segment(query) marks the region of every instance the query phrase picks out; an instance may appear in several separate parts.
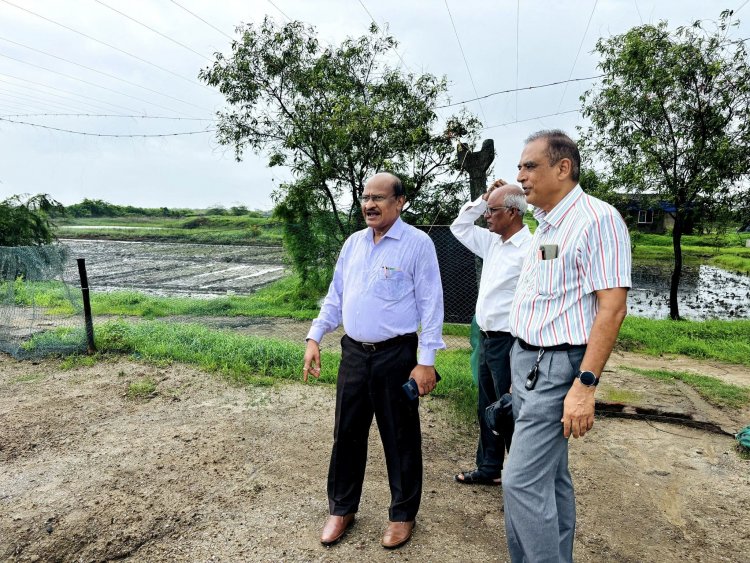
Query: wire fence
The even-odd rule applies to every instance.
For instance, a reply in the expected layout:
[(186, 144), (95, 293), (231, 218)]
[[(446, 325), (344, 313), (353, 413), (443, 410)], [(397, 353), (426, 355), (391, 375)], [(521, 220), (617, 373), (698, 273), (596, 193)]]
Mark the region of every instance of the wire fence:
[[(116, 241), (66, 240), (63, 244), (46, 247), (0, 248), (0, 265), (2, 269), (2, 303), (0, 311), (0, 349), (17, 357), (25, 357), (86, 352), (86, 346), (81, 292), (76, 263), (77, 258), (85, 258), (91, 295), (94, 303), (94, 326), (123, 316), (134, 323), (147, 318), (173, 323), (194, 323), (244, 334), (300, 344), (300, 353), (311, 321), (291, 314), (268, 313), (266, 309), (243, 313), (223, 309), (228, 298), (247, 296), (291, 274), (281, 246), (240, 246)], [(477, 292), (477, 265), (473, 255), (454, 238), (447, 225), (424, 227), (434, 241), (440, 264), (445, 303), (445, 340), (449, 351), (438, 354), (441, 371), (459, 373), (469, 378), (469, 325), (473, 315)], [(138, 314), (129, 314), (127, 305), (137, 304), (143, 296), (159, 297), (159, 309), (140, 310)], [(336, 352), (343, 328), (324, 338), (324, 349)], [(100, 305), (103, 295), (108, 297), (106, 308)]]

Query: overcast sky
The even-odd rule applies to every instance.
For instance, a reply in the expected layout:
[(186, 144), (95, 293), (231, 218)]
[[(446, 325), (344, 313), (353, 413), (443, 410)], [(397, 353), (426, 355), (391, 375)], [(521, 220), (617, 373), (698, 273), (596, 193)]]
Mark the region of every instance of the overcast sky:
[[(47, 193), (67, 206), (87, 198), (148, 207), (195, 207), (245, 205), (253, 209), (270, 209), (273, 186), (289, 178), (285, 170), (266, 168), (264, 156), (247, 153), (242, 163), (235, 162), (231, 148), (219, 146), (211, 130), (215, 113), (223, 104), (222, 95), (197, 81), (198, 71), (209, 64), (215, 51), (227, 51), (236, 26), (244, 22), (260, 22), (267, 13), (281, 23), (289, 18), (315, 25), (323, 41), (332, 43), (366, 32), (371, 16), (381, 25), (386, 23), (400, 44), (393, 65), (405, 64), (409, 70), (448, 76), (452, 103), (496, 92), (598, 75), (593, 49), (597, 39), (621, 33), (634, 26), (666, 19), (672, 28), (701, 19), (716, 20), (723, 9), (738, 10), (736, 17), (750, 21), (746, 0), (657, 0), (446, 0), (253, 0), (0, 0), (0, 200), (12, 194)], [(493, 96), (466, 105), (487, 127), (481, 137), (496, 140), (495, 176), (513, 180), (524, 137), (541, 128), (561, 128), (574, 135), (576, 125), (582, 124), (578, 97), (596, 81), (589, 80)], [(154, 135), (189, 132), (195, 135), (152, 137), (111, 137), (94, 135)], [(750, 22), (730, 32), (737, 38), (750, 38)], [(160, 117), (94, 117), (90, 114)], [(81, 135), (55, 129), (96, 134)], [(88, 114), (68, 116), (42, 114)]]

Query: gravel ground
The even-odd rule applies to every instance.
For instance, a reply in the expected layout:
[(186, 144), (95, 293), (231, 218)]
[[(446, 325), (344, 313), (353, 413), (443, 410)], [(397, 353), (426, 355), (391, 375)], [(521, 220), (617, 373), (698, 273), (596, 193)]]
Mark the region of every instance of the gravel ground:
[[(3, 355), (0, 361), (0, 560), (6, 561), (420, 561), (507, 561), (500, 488), (458, 486), (451, 478), (456, 471), (472, 467), (476, 428), (459, 425), (444, 400), (425, 398), (421, 405), (425, 466), (425, 490), (414, 538), (399, 551), (386, 551), (378, 544), (387, 519), (388, 491), (382, 449), (373, 428), (363, 501), (354, 526), (340, 544), (326, 549), (318, 543), (319, 532), (327, 512), (325, 482), (333, 425), (334, 388), (319, 384), (283, 383), (268, 387), (238, 387), (223, 378), (182, 365), (157, 367), (123, 359), (64, 369), (59, 360), (20, 362)], [(651, 422), (599, 418), (592, 434), (571, 442), (571, 467), (577, 489), (579, 521), (574, 548), (577, 562), (613, 561), (747, 561), (750, 550), (750, 464), (733, 452), (733, 438), (694, 429)], [(737, 426), (750, 418), (750, 411), (722, 411), (708, 407), (686, 389), (643, 379), (619, 368), (616, 358), (607, 384), (629, 390), (651, 403), (722, 418), (722, 424)], [(127, 398), (128, 385), (144, 378), (153, 379), (157, 391), (142, 399)]]

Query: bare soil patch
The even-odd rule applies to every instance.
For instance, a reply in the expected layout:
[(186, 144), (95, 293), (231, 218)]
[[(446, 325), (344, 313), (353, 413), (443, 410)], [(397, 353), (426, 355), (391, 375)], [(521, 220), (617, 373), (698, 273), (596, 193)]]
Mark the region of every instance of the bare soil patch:
[[(271, 387), (238, 387), (223, 378), (182, 365), (157, 367), (123, 359), (64, 370), (59, 361), (21, 362), (0, 355), (0, 560), (9, 561), (439, 561), (507, 561), (501, 489), (464, 487), (451, 481), (454, 472), (472, 467), (476, 429), (458, 424), (443, 400), (422, 399), (425, 470), (425, 488), (415, 536), (406, 547), (391, 553), (378, 544), (387, 519), (388, 491), (382, 450), (373, 428), (364, 496), (356, 524), (340, 544), (326, 549), (317, 540), (327, 509), (325, 482), (333, 425), (334, 388), (318, 384), (281, 383)], [(579, 520), (575, 549), (577, 561), (746, 561), (750, 548), (750, 463), (737, 457), (730, 437), (667, 424), (599, 418), (593, 432), (581, 440), (571, 440), (571, 465), (578, 496)], [(645, 400), (711, 416), (719, 411), (732, 426), (747, 418), (747, 411), (730, 412), (707, 406), (678, 386), (651, 381), (615, 368), (607, 374), (609, 384), (632, 390)], [(136, 400), (126, 397), (128, 384), (149, 377), (157, 384), (155, 394)]]

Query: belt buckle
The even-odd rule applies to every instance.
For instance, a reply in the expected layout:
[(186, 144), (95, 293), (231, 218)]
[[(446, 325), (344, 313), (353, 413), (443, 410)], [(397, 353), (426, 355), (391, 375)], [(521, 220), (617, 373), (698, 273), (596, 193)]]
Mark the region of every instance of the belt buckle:
[(378, 349), (375, 343), (363, 342), (360, 343), (365, 351), (374, 352)]

